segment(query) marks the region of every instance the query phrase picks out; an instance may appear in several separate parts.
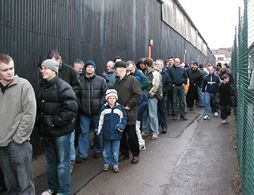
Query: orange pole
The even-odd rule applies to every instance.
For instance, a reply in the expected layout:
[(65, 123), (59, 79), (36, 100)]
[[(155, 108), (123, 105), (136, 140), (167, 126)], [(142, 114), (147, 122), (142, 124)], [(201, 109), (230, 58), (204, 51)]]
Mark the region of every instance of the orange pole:
[(149, 53), (148, 57), (151, 58), (151, 45), (149, 45)]
[(186, 54), (184, 52), (184, 60), (183, 60), (185, 64), (185, 56)]

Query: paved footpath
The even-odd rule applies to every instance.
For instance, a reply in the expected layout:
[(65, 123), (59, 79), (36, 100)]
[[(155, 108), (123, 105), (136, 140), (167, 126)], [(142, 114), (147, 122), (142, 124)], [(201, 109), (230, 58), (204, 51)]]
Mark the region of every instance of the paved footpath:
[[(204, 109), (195, 107), (193, 112), (188, 111), (186, 117), (190, 120), (186, 121), (181, 120), (173, 121), (172, 117), (168, 116), (168, 134), (160, 134), (159, 140), (150, 140), (150, 136), (146, 137), (146, 150), (141, 152), (140, 157), (140, 162), (135, 165), (130, 163), (131, 159), (121, 162), (119, 166), (120, 172), (116, 174), (110, 170), (102, 173), (103, 157), (96, 159), (93, 158), (93, 151), (89, 149), (89, 157), (87, 161), (81, 164), (74, 164), (74, 170), (71, 180), (72, 194), (85, 195), (145, 195), (155, 195), (159, 194), (168, 195), (218, 195), (230, 195), (235, 194), (231, 186), (232, 180), (237, 162), (234, 148), (236, 144), (233, 138), (236, 134), (236, 122), (231, 118), (230, 124), (221, 124), (221, 119), (212, 115), (209, 120), (203, 120)], [(36, 190), (36, 195), (47, 189), (45, 162), (45, 156), (42, 156), (33, 162), (33, 170), (35, 178)], [(89, 136), (91, 141), (92, 135)]]

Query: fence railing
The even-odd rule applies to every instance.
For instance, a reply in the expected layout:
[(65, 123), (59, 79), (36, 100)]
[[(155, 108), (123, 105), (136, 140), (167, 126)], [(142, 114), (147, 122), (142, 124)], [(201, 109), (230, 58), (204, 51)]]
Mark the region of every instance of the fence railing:
[(231, 69), (236, 79), (235, 86), (234, 86), (237, 90), (238, 103), (238, 107), (236, 108), (237, 124), (237, 152), (242, 184), (242, 193), (247, 195), (254, 194), (254, 39), (253, 34), (254, 36), (254, 0), (244, 0), (244, 8), (242, 16), (239, 10), (239, 22), (238, 29), (236, 32), (232, 54), (231, 59)]

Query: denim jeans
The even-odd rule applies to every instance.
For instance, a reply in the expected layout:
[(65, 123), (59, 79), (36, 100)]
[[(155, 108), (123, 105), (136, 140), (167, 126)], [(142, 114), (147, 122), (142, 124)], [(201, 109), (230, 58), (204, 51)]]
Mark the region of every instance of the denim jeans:
[(70, 161), (74, 161), (75, 159), (76, 154), (75, 151), (75, 130), (71, 133), (70, 138)]
[(227, 105), (222, 105), (220, 106), (221, 112), (221, 119), (224, 120), (231, 114), (231, 109), (230, 104), (225, 104)]
[(203, 95), (202, 97), (202, 87), (197, 86), (197, 89), (200, 101), (200, 106), (204, 106), (203, 107), (205, 106), (204, 97)]
[[(214, 93), (210, 93), (206, 91), (205, 91), (204, 95), (205, 107), (205, 115), (210, 116), (210, 101), (213, 101), (214, 95)], [(213, 109), (214, 111), (214, 108)]]
[(126, 126), (123, 132), (122, 138), (120, 144), (120, 149), (121, 155), (123, 155), (127, 157), (129, 157), (129, 148), (134, 157), (135, 156), (139, 156), (139, 152), (140, 153), (138, 140), (136, 132), (135, 124), (133, 125), (126, 125)]
[(60, 137), (49, 139), (45, 141), (45, 150), (47, 162), (46, 164), (47, 172), (47, 177), (49, 189), (53, 191), (57, 191), (59, 194), (68, 195), (69, 195), (71, 191), (70, 186), (71, 175), (70, 174), (70, 133), (69, 135), (65, 135)]
[[(80, 122), (81, 132), (79, 137), (78, 146), (78, 150), (79, 156), (83, 158), (87, 158), (88, 154), (89, 144), (89, 132), (90, 122), (93, 122), (93, 127), (97, 126), (96, 125), (97, 119), (97, 115), (91, 116), (80, 115)], [(102, 139), (101, 134), (97, 135), (94, 132), (93, 142), (94, 152), (97, 153), (101, 153), (102, 151)]]
[[(120, 145), (120, 140), (104, 140), (104, 148), (103, 152), (104, 160), (104, 165), (108, 165), (108, 167), (111, 163), (112, 165), (113, 166), (118, 166), (119, 163), (118, 162), (119, 153)], [(112, 157), (111, 155), (112, 152)]]
[(172, 96), (172, 90), (170, 90), (167, 95), (167, 111), (169, 114), (172, 109), (172, 104), (173, 103), (172, 99), (173, 101)]
[[(148, 133), (148, 123), (149, 121), (150, 119), (150, 126), (153, 135), (158, 135), (159, 133), (158, 128), (159, 130), (158, 121), (158, 117), (157, 113), (158, 109), (158, 100), (155, 98), (148, 98), (148, 107), (146, 111), (144, 113), (142, 120), (142, 132), (144, 133)], [(148, 121), (148, 116), (149, 118), (149, 120)]]
[(159, 100), (158, 103), (158, 109), (159, 119), (159, 123), (163, 129), (167, 129), (167, 98), (165, 94), (162, 99), (163, 100)]
[(6, 187), (8, 191), (4, 194), (9, 194), (30, 195), (34, 195), (35, 193), (34, 182), (32, 171), (32, 147), (29, 141), (26, 141), (21, 144), (17, 144), (13, 142), (10, 142), (8, 146), (4, 147), (0, 147), (0, 165), (4, 174)]
[(185, 99), (184, 86), (174, 86), (172, 87), (173, 99), (173, 116), (176, 117), (178, 116), (178, 106), (177, 108), (178, 101), (179, 99), (179, 104), (180, 116), (181, 118), (185, 117)]

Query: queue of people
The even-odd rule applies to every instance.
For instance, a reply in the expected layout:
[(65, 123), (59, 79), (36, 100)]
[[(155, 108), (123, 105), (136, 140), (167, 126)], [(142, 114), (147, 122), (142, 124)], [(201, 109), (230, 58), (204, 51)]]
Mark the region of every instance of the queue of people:
[[(186, 105), (192, 112), (194, 104), (199, 102), (198, 107), (205, 108), (204, 120), (210, 119), (210, 107), (212, 106), (214, 115), (218, 117), (218, 110), (220, 106), (222, 123), (227, 124), (230, 113), (230, 88), (234, 81), (233, 77), (226, 64), (222, 66), (218, 64), (220, 75), (215, 74), (215, 69), (211, 64), (207, 64), (208, 75), (203, 69), (203, 65), (197, 62), (185, 63), (180, 64), (180, 59), (172, 56), (163, 63), (162, 59), (140, 58), (136, 64), (130, 60), (125, 62), (117, 55), (114, 60), (106, 62), (106, 70), (100, 76), (96, 74), (96, 65), (91, 59), (85, 63), (79, 59), (75, 60), (72, 67), (64, 63), (59, 53), (55, 50), (51, 50), (39, 68), (42, 76), (36, 99), (35, 93), (30, 83), (14, 74), (14, 61), (8, 54), (0, 54), (0, 103), (1, 109), (0, 113), (1, 131), (3, 135), (0, 140), (0, 165), (4, 173), (7, 191), (11, 194), (35, 194), (34, 183), (32, 173), (32, 148), (29, 141), (34, 125), (38, 127), (39, 133), (44, 141), (45, 146), (48, 189), (41, 195), (60, 194), (71, 194), (70, 182), (75, 162), (82, 163), (87, 160), (89, 147), (89, 130), (93, 132), (92, 147), (94, 151), (93, 158), (99, 158), (103, 153), (104, 161), (102, 171), (109, 171), (111, 164), (113, 172), (119, 173), (119, 162), (130, 159), (130, 153), (132, 154), (131, 163), (136, 164), (140, 162), (140, 152), (146, 149), (144, 137), (151, 135), (151, 140), (157, 140), (160, 133), (166, 134), (169, 129), (167, 115), (171, 114), (176, 121), (179, 113), (182, 120), (189, 120), (186, 116)], [(216, 104), (213, 100), (215, 96), (220, 96), (220, 103)], [(75, 145), (78, 145), (78, 156), (75, 152)], [(186, 85), (188, 92), (185, 96)]]

